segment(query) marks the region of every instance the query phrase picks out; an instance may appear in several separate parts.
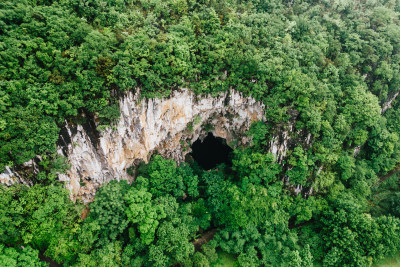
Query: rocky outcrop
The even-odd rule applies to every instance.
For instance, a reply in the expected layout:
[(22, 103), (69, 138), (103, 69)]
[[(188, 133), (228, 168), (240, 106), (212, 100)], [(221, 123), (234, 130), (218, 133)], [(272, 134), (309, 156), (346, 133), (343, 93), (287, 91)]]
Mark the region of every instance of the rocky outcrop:
[(5, 167), (5, 171), (2, 173), (0, 173), (0, 183), (10, 186), (14, 184), (24, 184), (28, 186), (29, 186), (33, 185), (33, 181), (28, 177), (35, 175), (39, 173), (39, 168), (38, 163), (42, 160), (41, 156), (36, 156), (36, 157), (30, 160), (15, 168), (11, 168), (8, 166)]
[(225, 138), (230, 146), (246, 145), (250, 141), (245, 134), (253, 121), (263, 120), (264, 110), (264, 105), (249, 97), (244, 97), (238, 92), (231, 90), (216, 97), (206, 96), (197, 96), (187, 89), (183, 89), (179, 91), (174, 91), (170, 97), (161, 99), (141, 99), (140, 94), (129, 92), (119, 100), (119, 104), (121, 112), (119, 123), (100, 132), (96, 130), (97, 123), (95, 118), (87, 118), (86, 123), (75, 125), (66, 122), (65, 126), (61, 133), (58, 149), (58, 153), (67, 157), (71, 168), (66, 174), (59, 175), (59, 179), (66, 182), (66, 186), (70, 189), (74, 198), (81, 198), (85, 202), (91, 201), (96, 191), (101, 184), (107, 181), (124, 179), (130, 181), (134, 180), (127, 172), (128, 168), (136, 165), (142, 161), (147, 162), (155, 151), (163, 156), (181, 162), (190, 151), (190, 145), (199, 138), (203, 139), (210, 131), (214, 136)]
[(7, 184), (5, 185), (9, 186), (15, 183), (20, 183), (23, 181), (18, 173), (13, 171), (9, 166), (6, 166), (4, 172), (0, 174), (0, 183)]
[(278, 163), (282, 163), (286, 155), (286, 153), (289, 149), (289, 144), (292, 139), (291, 140), (291, 135), (294, 127), (293, 124), (288, 124), (287, 129), (283, 130), (281, 134), (276, 134), (278, 135), (273, 136), (269, 142), (269, 152), (275, 155), (276, 155)]
[(385, 113), (386, 111), (392, 107), (393, 100), (394, 102), (400, 93), (400, 91), (398, 91), (384, 103), (383, 104), (381, 108), (381, 114)]

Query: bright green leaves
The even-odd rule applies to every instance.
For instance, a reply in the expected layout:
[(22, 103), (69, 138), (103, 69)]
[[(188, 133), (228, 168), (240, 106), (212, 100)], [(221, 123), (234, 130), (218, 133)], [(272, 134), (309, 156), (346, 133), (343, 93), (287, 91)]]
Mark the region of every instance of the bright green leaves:
[(342, 180), (345, 181), (351, 177), (354, 171), (355, 165), (355, 159), (352, 157), (348, 155), (343, 155), (338, 159), (337, 164), (337, 166)]
[(4, 185), (0, 185), (0, 192), (2, 196), (0, 200), (0, 242), (7, 244), (17, 244), (21, 239), (21, 233), (18, 229), (18, 226), (22, 224), (24, 220), (24, 207), (20, 205), (19, 201), (15, 201), (14, 198), (18, 195), (20, 190), (24, 190), (24, 187), (14, 187), (8, 188)]
[(183, 188), (184, 186), (182, 177), (176, 174), (176, 163), (171, 160), (167, 160), (158, 155), (156, 155), (152, 161), (148, 164), (146, 171), (149, 177), (150, 192), (156, 197), (162, 196), (167, 193), (171, 193), (176, 196), (184, 196)]
[(135, 188), (131, 188), (125, 196), (124, 198), (128, 205), (126, 212), (129, 221), (134, 224), (138, 225), (137, 227), (140, 234), (141, 239), (144, 244), (148, 245), (153, 242), (155, 233), (161, 219), (166, 217), (163, 206), (159, 205), (154, 205), (152, 199), (152, 194), (148, 192), (144, 187), (139, 190)]
[(305, 200), (302, 196), (298, 195), (299, 196), (291, 198), (292, 202), (288, 208), (290, 213), (293, 217), (293, 223), (292, 227), (310, 221), (314, 217), (322, 212), (323, 209), (326, 205), (326, 200), (312, 196)]
[[(95, 201), (89, 205), (90, 214), (83, 224), (78, 236), (80, 251), (78, 261), (80, 265), (94, 266), (103, 264), (112, 266), (138, 264), (145, 262), (151, 262), (155, 265), (170, 265), (176, 263), (190, 262), (190, 257), (194, 252), (194, 247), (190, 241), (199, 230), (199, 223), (202, 222), (202, 226), (209, 227), (211, 218), (207, 213), (204, 203), (199, 202), (194, 217), (192, 214), (195, 209), (189, 201), (198, 196), (198, 182), (197, 177), (189, 165), (183, 164), (177, 168), (175, 162), (156, 156), (147, 164), (143, 165), (139, 168), (139, 175), (130, 187), (125, 181), (118, 182), (114, 181), (104, 184), (97, 193)], [(107, 256), (101, 256), (105, 252)]]
[(157, 230), (156, 236), (157, 241), (149, 247), (149, 257), (150, 261), (154, 262), (154, 265), (158, 265), (165, 261), (168, 266), (174, 263), (190, 263), (190, 257), (194, 252), (194, 245), (190, 242), (199, 230), (199, 227), (191, 214), (192, 211), (191, 204), (178, 204), (175, 198), (170, 195), (167, 195), (156, 200), (157, 204), (164, 206), (166, 217), (160, 224)]
[(182, 163), (177, 169), (177, 175), (182, 177), (184, 185), (185, 185), (185, 196), (187, 196), (195, 198), (199, 196), (198, 182), (198, 176), (194, 174), (192, 167), (185, 163)]
[(244, 150), (235, 150), (235, 156), (232, 161), (233, 165), (233, 170), (235, 170), (243, 183), (249, 182), (257, 185), (262, 183), (265, 185), (277, 181), (277, 176), (280, 172), (281, 168), (275, 161), (274, 155), (270, 154), (265, 154), (258, 152), (254, 152), (249, 149)]
[(21, 108), (11, 108), (5, 117), (6, 130), (0, 132), (0, 158), (1, 162), (13, 161), (18, 164), (22, 164), (35, 156), (35, 155), (48, 152), (55, 152), (55, 144), (58, 137), (58, 133), (59, 129), (53, 119), (42, 115), (34, 109), (27, 109)]
[(190, 262), (190, 257), (194, 252), (194, 247), (190, 240), (190, 229), (188, 225), (178, 219), (171, 221), (165, 221), (161, 223), (157, 232), (157, 241), (155, 245), (150, 246), (149, 252), (149, 256), (150, 260), (155, 266), (160, 265), (164, 265), (169, 266), (176, 262), (184, 263), (185, 262)]
[(113, 105), (106, 106), (97, 113), (99, 118), (100, 118), (100, 124), (101, 125), (97, 126), (98, 131), (111, 125), (115, 125), (120, 117), (120, 112), (119, 107), (117, 104), (113, 104)]
[(115, 240), (121, 235), (128, 225), (128, 219), (125, 213), (126, 205), (124, 201), (124, 195), (129, 191), (129, 186), (126, 181), (116, 182), (118, 181), (113, 181), (108, 184), (100, 188), (99, 192), (96, 195), (95, 201), (90, 206), (89, 218), (85, 222), (89, 226), (92, 221), (99, 226), (95, 232), (98, 236), (100, 243), (106, 243), (110, 241)]
[(117, 267), (122, 265), (121, 255), (122, 251), (122, 246), (121, 242), (117, 241), (115, 242), (111, 242), (106, 244), (99, 248), (92, 250), (90, 254), (85, 254), (81, 253), (77, 262), (76, 265), (80, 266), (84, 266), (93, 267), (102, 266)]
[(289, 179), (289, 182), (293, 184), (297, 184), (306, 185), (308, 176), (309, 176), (309, 166), (313, 166), (313, 162), (308, 159), (307, 155), (303, 149), (299, 146), (297, 146), (293, 151), (293, 152), (288, 161), (288, 162), (291, 166), (291, 168), (286, 173)]
[(17, 249), (5, 247), (3, 244), (0, 244), (0, 266), (9, 267), (19, 266), (34, 267), (43, 267), (47, 266), (47, 262), (41, 262), (39, 259), (39, 251), (33, 249), (29, 246), (22, 248)]
[(279, 198), (282, 193), (282, 186), (278, 183), (270, 184), (266, 186), (256, 183), (251, 183), (245, 178), (238, 185), (228, 180), (224, 180), (223, 173), (212, 171), (203, 173), (203, 178), (206, 184), (207, 204), (215, 219), (215, 223), (219, 225), (226, 225), (234, 228), (243, 227), (249, 224), (261, 225), (272, 218), (275, 211), (279, 206), (286, 205), (282, 203), (283, 199)]
[(3, 196), (0, 201), (0, 242), (10, 245), (27, 244), (42, 251), (47, 255), (58, 261), (63, 261), (74, 251), (76, 244), (71, 245), (71, 239), (66, 236), (73, 232), (77, 232), (79, 220), (78, 206), (75, 206), (69, 198), (66, 189), (54, 186), (46, 186), (36, 185), (28, 189), (27, 187), (22, 185), (8, 188), (0, 185), (0, 191)]
[[(150, 262), (154, 265), (170, 265), (176, 263), (191, 262), (190, 257), (194, 252), (194, 245), (190, 242), (199, 230), (199, 221), (205, 227), (209, 227), (211, 218), (207, 213), (204, 202), (199, 202), (194, 217), (192, 214), (195, 209), (189, 201), (198, 196), (198, 181), (190, 166), (184, 164), (176, 168), (176, 163), (156, 156), (146, 165), (140, 167), (139, 173), (149, 178), (139, 176), (130, 187), (125, 181), (113, 181), (102, 186), (97, 194), (94, 202), (89, 206), (90, 212), (79, 233), (79, 239), (80, 253), (78, 259), (78, 264), (90, 266), (103, 265), (117, 266), (125, 264), (139, 264), (145, 262)], [(178, 176), (188, 193), (174, 195), (175, 184), (174, 175)], [(106, 256), (102, 256), (105, 252)]]
[(267, 219), (268, 212), (270, 208), (277, 204), (275, 201), (271, 200), (266, 188), (249, 184), (246, 188), (242, 189), (232, 185), (228, 187), (226, 195), (227, 198), (225, 204), (227, 208), (223, 217), (221, 215), (222, 223), (235, 227), (243, 227), (250, 224), (254, 224), (257, 225), (263, 222)]
[(202, 229), (208, 229), (210, 226), (211, 221), (212, 217), (209, 211), (208, 212), (208, 207), (206, 202), (204, 198), (199, 198), (196, 202), (192, 203), (192, 210), (193, 216), (197, 222), (195, 223)]
[[(322, 234), (324, 241), (324, 248), (327, 254), (323, 261), (325, 265), (343, 265), (348, 264), (356, 266), (367, 266), (376, 261), (381, 259), (399, 248), (400, 244), (400, 239), (398, 234), (388, 235), (387, 230), (391, 228), (398, 229), (400, 221), (397, 219), (384, 217), (377, 219), (372, 218), (369, 214), (361, 213), (356, 213), (344, 209), (336, 211), (326, 211), (321, 219), (322, 225)], [(390, 243), (390, 248), (384, 246)], [(383, 232), (381, 229), (385, 229)]]
[[(78, 211), (69, 198), (66, 190), (62, 188), (53, 186), (43, 187), (36, 186), (35, 190), (30, 189), (20, 201), (25, 204), (24, 211), (27, 212), (26, 216), (30, 216), (30, 219), (25, 221), (26, 226), (22, 229), (22, 238), (25, 243), (31, 243), (35, 248), (43, 249), (57, 240), (61, 246), (62, 236), (64, 231), (68, 232), (76, 228), (79, 218)], [(49, 255), (53, 255), (53, 251), (49, 250), (45, 253)]]
[[(289, 6), (280, 1), (91, 0), (79, 1), (16, 0), (0, 2), (0, 171), (7, 165), (18, 165), (40, 154), (44, 159), (39, 163), (40, 171), (31, 181), (43, 184), (30, 187), (0, 187), (0, 241), (17, 249), (0, 248), (7, 258), (1, 265), (20, 263), (21, 245), (28, 243), (56, 261), (86, 266), (191, 265), (194, 252), (192, 241), (213, 230), (217, 235), (214, 245), (237, 256), (240, 265), (281, 265), (308, 266), (312, 261), (308, 244), (314, 257), (327, 265), (368, 265), (381, 257), (399, 250), (399, 220), (391, 217), (369, 217), (368, 206), (377, 215), (399, 215), (397, 185), (381, 188), (378, 196), (373, 188), (379, 177), (393, 169), (399, 161), (399, 100), (390, 102), (392, 107), (382, 115), (379, 108), (398, 92), (400, 84), (399, 4), (395, 1), (293, 1)], [(262, 101), (266, 107), (266, 122), (257, 122), (250, 131), (254, 147), (235, 152), (232, 169), (206, 172), (156, 156), (139, 170), (139, 176), (132, 186), (124, 182), (111, 182), (100, 188), (84, 223), (80, 224), (76, 208), (69, 201), (66, 191), (54, 186), (43, 186), (55, 182), (57, 173), (67, 167), (63, 159), (52, 156), (60, 125), (83, 112), (100, 117), (99, 130), (119, 119), (118, 100), (110, 98), (122, 91), (140, 88), (143, 97), (166, 96), (183, 85), (201, 94), (216, 94), (231, 88)], [(288, 130), (287, 122), (296, 128), (286, 133), (288, 151), (280, 167), (271, 154), (265, 153), (269, 148), (271, 133), (280, 137), (281, 129)], [(29, 252), (23, 265), (36, 262), (37, 255)], [(205, 265), (210, 262), (198, 252), (194, 258)]]
[[(20, 165), (39, 154), (54, 152), (59, 130), (58, 124), (64, 123), (66, 117), (78, 115), (77, 109), (85, 107), (93, 112), (107, 105), (109, 96), (108, 89), (104, 85), (103, 73), (98, 74), (93, 70), (97, 67), (93, 64), (101, 52), (106, 53), (110, 44), (109, 38), (97, 32), (93, 32), (85, 22), (60, 5), (42, 6), (30, 5), (25, 1), (16, 1), (21, 3), (13, 5), (5, 2), (0, 5), (0, 18), (2, 22), (10, 20), (7, 27), (3, 27), (0, 38), (0, 86), (2, 91), (0, 105), (1, 114), (0, 125), (1, 129), (0, 138), (0, 170), (10, 161)], [(109, 73), (112, 66), (104, 71)]]
[(253, 145), (257, 147), (266, 146), (268, 141), (267, 135), (269, 132), (269, 126), (264, 123), (261, 121), (257, 121), (252, 124), (249, 130), (248, 135), (252, 137), (252, 141)]
[(149, 35), (149, 31), (145, 29), (139, 31), (133, 36), (128, 36), (121, 45), (121, 50), (115, 53), (115, 60), (119, 63), (112, 69), (115, 76), (115, 84), (119, 86), (123, 91), (137, 86), (141, 87), (143, 96), (154, 97), (169, 95), (171, 87), (181, 86), (184, 78), (189, 76), (193, 70), (191, 50), (192, 45), (188, 39), (192, 36), (190, 26), (185, 23), (182, 25), (177, 25), (171, 28), (171, 32), (162, 32), (153, 37)]
[(357, 86), (358, 87), (349, 88), (346, 92), (348, 95), (345, 101), (345, 106), (343, 112), (347, 117), (348, 120), (361, 126), (371, 126), (376, 123), (380, 115), (380, 108), (377, 97), (372, 94), (373, 93), (367, 92), (364, 88)]
[(304, 111), (302, 115), (303, 122), (304, 121), (306, 121), (305, 125), (312, 134), (317, 135), (318, 135), (319, 132), (321, 128), (321, 112), (316, 108), (311, 106), (307, 106)]
[(177, 168), (175, 161), (165, 159), (158, 155), (155, 155), (152, 160), (148, 165), (142, 167), (142, 175), (148, 179), (149, 187), (149, 192), (155, 197), (159, 197), (167, 194), (171, 194), (176, 197), (193, 196), (193, 197), (198, 196), (197, 185), (198, 181), (197, 177), (187, 165), (183, 164)]
[(197, 32), (211, 33), (218, 29), (220, 25), (220, 21), (217, 14), (213, 8), (209, 8), (202, 11), (204, 12), (199, 13), (199, 29), (197, 29)]
[(297, 237), (295, 233), (290, 231), (287, 226), (287, 220), (285, 223), (285, 217), (281, 216), (279, 221), (275, 221), (265, 227), (260, 227), (250, 224), (240, 229), (225, 229), (221, 231), (216, 235), (215, 240), (225, 252), (238, 255), (238, 261), (241, 266), (312, 266), (312, 256), (307, 245), (304, 249), (300, 249), (297, 245)]

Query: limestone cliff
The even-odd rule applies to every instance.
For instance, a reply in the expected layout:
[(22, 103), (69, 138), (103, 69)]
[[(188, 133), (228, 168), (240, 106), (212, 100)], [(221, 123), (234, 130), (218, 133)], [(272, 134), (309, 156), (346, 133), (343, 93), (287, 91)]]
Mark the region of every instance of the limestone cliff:
[[(70, 190), (72, 199), (81, 199), (86, 203), (92, 201), (96, 190), (106, 181), (126, 179), (130, 182), (134, 179), (127, 173), (127, 169), (143, 161), (147, 162), (155, 152), (181, 163), (191, 150), (190, 145), (198, 139), (203, 140), (210, 131), (214, 136), (224, 138), (231, 147), (250, 144), (246, 133), (253, 121), (264, 120), (264, 105), (250, 97), (245, 97), (235, 90), (231, 90), (216, 96), (198, 96), (188, 89), (183, 89), (178, 91), (174, 91), (170, 97), (161, 99), (151, 99), (141, 98), (139, 90), (135, 93), (128, 92), (119, 99), (120, 117), (116, 124), (101, 131), (98, 130), (98, 119), (91, 114), (82, 113), (81, 118), (85, 119), (80, 123), (66, 122), (60, 133), (57, 149), (58, 153), (67, 157), (71, 167), (66, 174), (59, 174), (59, 180), (66, 182), (66, 187)], [(278, 163), (283, 164), (287, 151), (292, 149), (301, 142), (305, 147), (309, 147), (311, 143), (311, 135), (302, 130), (294, 131), (294, 123), (298, 114), (293, 111), (292, 120), (286, 125), (276, 126), (268, 145), (267, 149), (276, 156)], [(23, 183), (30, 185), (31, 181), (25, 181), (20, 172), (24, 173), (29, 172), (34, 174), (39, 171), (38, 164), (40, 157), (38, 156), (18, 167), (18, 172), (14, 169), (7, 167), (5, 172), (0, 174), (0, 182), (9, 185), (16, 183)]]
[(147, 162), (155, 151), (165, 157), (173, 159), (181, 163), (190, 151), (190, 144), (198, 139), (204, 138), (208, 132), (212, 132), (214, 136), (225, 138), (230, 146), (235, 146), (249, 143), (248, 138), (245, 134), (253, 121), (263, 120), (264, 108), (263, 104), (249, 97), (244, 97), (233, 89), (216, 97), (206, 96), (201, 97), (194, 95), (189, 89), (183, 89), (173, 92), (170, 97), (162, 99), (141, 99), (139, 93), (128, 92), (119, 102), (121, 113), (119, 121), (113, 128), (110, 127), (100, 132), (96, 130), (97, 123), (95, 118), (87, 118), (87, 124), (75, 125), (66, 122), (65, 127), (61, 132), (58, 153), (67, 156), (71, 169), (65, 174), (58, 175), (61, 181), (65, 181), (74, 198), (81, 198), (86, 202), (92, 199), (98, 187), (105, 181), (125, 179), (129, 181), (133, 179), (127, 172), (128, 168), (142, 161)]

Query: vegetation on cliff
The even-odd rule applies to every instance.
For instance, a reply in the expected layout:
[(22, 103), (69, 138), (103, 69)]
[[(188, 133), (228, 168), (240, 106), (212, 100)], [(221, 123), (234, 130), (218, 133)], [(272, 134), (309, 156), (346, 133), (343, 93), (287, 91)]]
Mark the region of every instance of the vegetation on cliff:
[[(400, 157), (400, 119), (398, 94), (400, 90), (400, 2), (396, 0), (309, 0), (305, 1), (265, 0), (22, 0), (0, 2), (0, 172), (7, 166), (16, 167), (40, 154), (39, 174), (25, 174), (35, 186), (0, 186), (0, 266), (40, 266), (39, 255), (69, 266), (160, 266), (183, 265), (208, 266), (217, 262), (217, 251), (230, 252), (242, 266), (311, 266), (315, 261), (327, 266), (367, 266), (400, 250), (399, 178), (397, 174)], [(68, 193), (56, 179), (58, 173), (67, 167), (63, 159), (55, 155), (60, 126), (67, 120), (81, 121), (81, 112), (95, 114), (100, 120), (100, 130), (118, 119), (118, 97), (123, 91), (140, 89), (144, 97), (166, 96), (182, 87), (188, 87), (198, 94), (215, 94), (233, 88), (266, 104), (266, 122), (255, 124), (249, 133), (253, 139), (252, 146), (235, 150), (231, 166), (222, 165), (209, 171), (202, 170), (196, 163), (178, 165), (156, 155), (149, 164), (139, 169), (139, 176), (131, 186), (122, 181), (105, 184), (99, 191), (86, 219), (82, 206), (69, 200)], [(285, 160), (279, 164), (269, 152), (272, 138), (289, 129), (290, 141)]]

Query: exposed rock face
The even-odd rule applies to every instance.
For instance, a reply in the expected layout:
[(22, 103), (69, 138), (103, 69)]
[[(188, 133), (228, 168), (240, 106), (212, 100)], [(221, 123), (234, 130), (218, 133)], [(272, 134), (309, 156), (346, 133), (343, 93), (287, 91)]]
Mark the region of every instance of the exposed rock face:
[(386, 111), (392, 107), (393, 100), (394, 102), (400, 93), (400, 91), (398, 91), (384, 103), (383, 104), (381, 108), (381, 114), (385, 113)]
[(5, 171), (2, 173), (0, 173), (0, 183), (7, 184), (5, 185), (10, 186), (13, 184), (24, 184), (30, 186), (34, 183), (31, 181), (24, 179), (23, 174), (28, 174), (35, 175), (39, 172), (38, 163), (38, 162), (43, 159), (39, 156), (36, 156), (36, 157), (27, 162), (20, 166), (18, 166), (18, 170), (13, 169), (8, 166), (5, 167)]
[(293, 132), (293, 128), (294, 128), (293, 124), (289, 124), (286, 130), (285, 130), (279, 135), (273, 136), (270, 141), (269, 144), (269, 152), (275, 155), (276, 155), (278, 163), (282, 163), (286, 155), (286, 153), (289, 148), (289, 143), (291, 140), (290, 134)]
[(245, 134), (253, 121), (264, 119), (264, 105), (249, 97), (244, 97), (233, 89), (217, 97), (200, 97), (195, 95), (187, 88), (173, 93), (169, 98), (159, 99), (140, 99), (140, 95), (129, 92), (119, 102), (121, 113), (120, 119), (114, 130), (110, 127), (99, 133), (96, 129), (96, 124), (92, 118), (86, 125), (70, 125), (66, 124), (60, 137), (58, 152), (68, 157), (71, 168), (66, 174), (59, 175), (60, 180), (67, 182), (67, 186), (71, 191), (74, 198), (81, 198), (86, 202), (91, 201), (98, 187), (106, 181), (124, 179), (130, 181), (134, 178), (127, 174), (128, 168), (142, 161), (147, 162), (155, 151), (167, 158), (171, 158), (179, 162), (183, 161), (186, 154), (190, 152), (190, 145), (199, 138), (203, 140), (209, 131), (215, 136), (225, 138), (230, 146), (244, 145), (250, 141)]
[(15, 183), (20, 183), (21, 181), (19, 174), (13, 171), (10, 167), (6, 166), (5, 170), (4, 172), (0, 174), (0, 183), (7, 184), (5, 185), (9, 186)]

